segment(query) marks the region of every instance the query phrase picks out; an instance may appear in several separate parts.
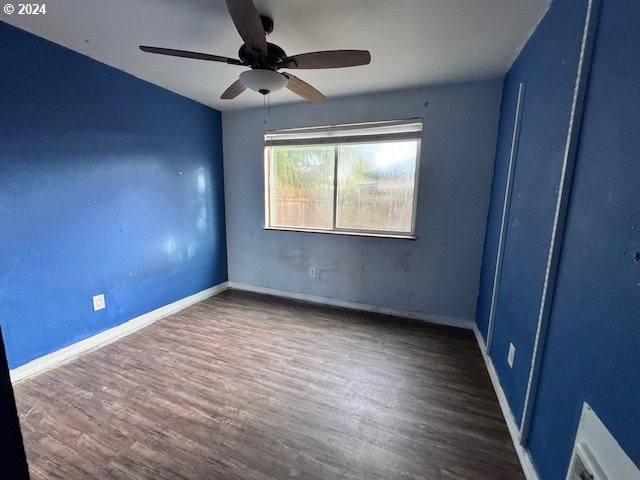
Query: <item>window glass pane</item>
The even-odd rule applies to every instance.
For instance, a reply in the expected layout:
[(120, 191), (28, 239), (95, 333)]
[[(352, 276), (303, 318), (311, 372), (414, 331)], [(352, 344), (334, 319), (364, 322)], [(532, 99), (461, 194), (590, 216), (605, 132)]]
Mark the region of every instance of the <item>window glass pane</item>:
[(297, 146), (295, 147), (274, 147), (270, 150), (272, 155), (270, 177), (271, 181), (270, 196), (270, 226), (298, 227), (320, 229), (331, 229), (333, 225), (334, 151), (334, 146)]
[(417, 148), (417, 140), (368, 144), (339, 145), (338, 172), (337, 211), (336, 224), (337, 228), (410, 233), (412, 229), (414, 192)]

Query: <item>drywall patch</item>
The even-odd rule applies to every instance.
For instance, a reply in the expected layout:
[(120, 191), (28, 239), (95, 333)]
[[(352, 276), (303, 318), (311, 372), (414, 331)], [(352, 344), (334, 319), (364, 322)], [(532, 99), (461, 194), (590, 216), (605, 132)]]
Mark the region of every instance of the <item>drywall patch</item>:
[(289, 265), (293, 267), (300, 266), (306, 267), (310, 265), (312, 260), (312, 256), (309, 252), (302, 249), (289, 249), (283, 248), (278, 251), (277, 256), (278, 260)]
[(411, 252), (400, 252), (396, 257), (394, 262), (394, 266), (399, 270), (407, 273), (411, 271)]

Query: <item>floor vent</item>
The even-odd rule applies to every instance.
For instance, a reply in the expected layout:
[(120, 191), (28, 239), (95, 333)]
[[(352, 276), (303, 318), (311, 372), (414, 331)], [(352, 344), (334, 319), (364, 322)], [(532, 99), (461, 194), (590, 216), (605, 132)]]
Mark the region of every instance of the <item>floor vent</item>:
[(580, 442), (575, 447), (567, 480), (608, 480), (602, 469), (596, 460), (588, 446), (584, 443)]
[(640, 480), (640, 471), (627, 455), (599, 418), (586, 402), (583, 409), (566, 480)]

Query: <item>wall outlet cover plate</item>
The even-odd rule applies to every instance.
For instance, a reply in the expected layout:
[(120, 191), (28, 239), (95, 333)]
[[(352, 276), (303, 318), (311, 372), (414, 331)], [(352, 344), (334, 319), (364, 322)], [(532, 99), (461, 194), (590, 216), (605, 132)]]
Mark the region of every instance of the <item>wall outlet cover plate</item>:
[(515, 355), (515, 348), (513, 344), (511, 342), (509, 345), (508, 357), (507, 359), (509, 366), (509, 367), (513, 367), (513, 363)]
[(100, 294), (92, 297), (94, 311), (97, 311), (106, 308), (104, 294)]

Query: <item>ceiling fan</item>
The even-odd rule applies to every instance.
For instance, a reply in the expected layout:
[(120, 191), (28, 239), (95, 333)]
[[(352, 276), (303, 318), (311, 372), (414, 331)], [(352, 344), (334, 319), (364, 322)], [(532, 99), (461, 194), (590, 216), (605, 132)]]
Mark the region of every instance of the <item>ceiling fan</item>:
[(273, 20), (266, 16), (259, 15), (252, 0), (226, 0), (227, 7), (234, 23), (244, 43), (239, 49), (239, 60), (210, 54), (147, 46), (138, 47), (145, 52), (180, 57), (219, 62), (241, 66), (247, 66), (252, 69), (241, 73), (239, 79), (235, 82), (222, 94), (221, 99), (233, 99), (248, 88), (265, 95), (285, 87), (300, 96), (315, 103), (323, 101), (326, 97), (312, 86), (292, 74), (279, 72), (280, 69), (320, 69), (350, 67), (369, 64), (371, 59), (370, 52), (365, 50), (337, 50), (323, 51), (287, 56), (282, 48), (266, 41), (266, 35), (273, 31)]

